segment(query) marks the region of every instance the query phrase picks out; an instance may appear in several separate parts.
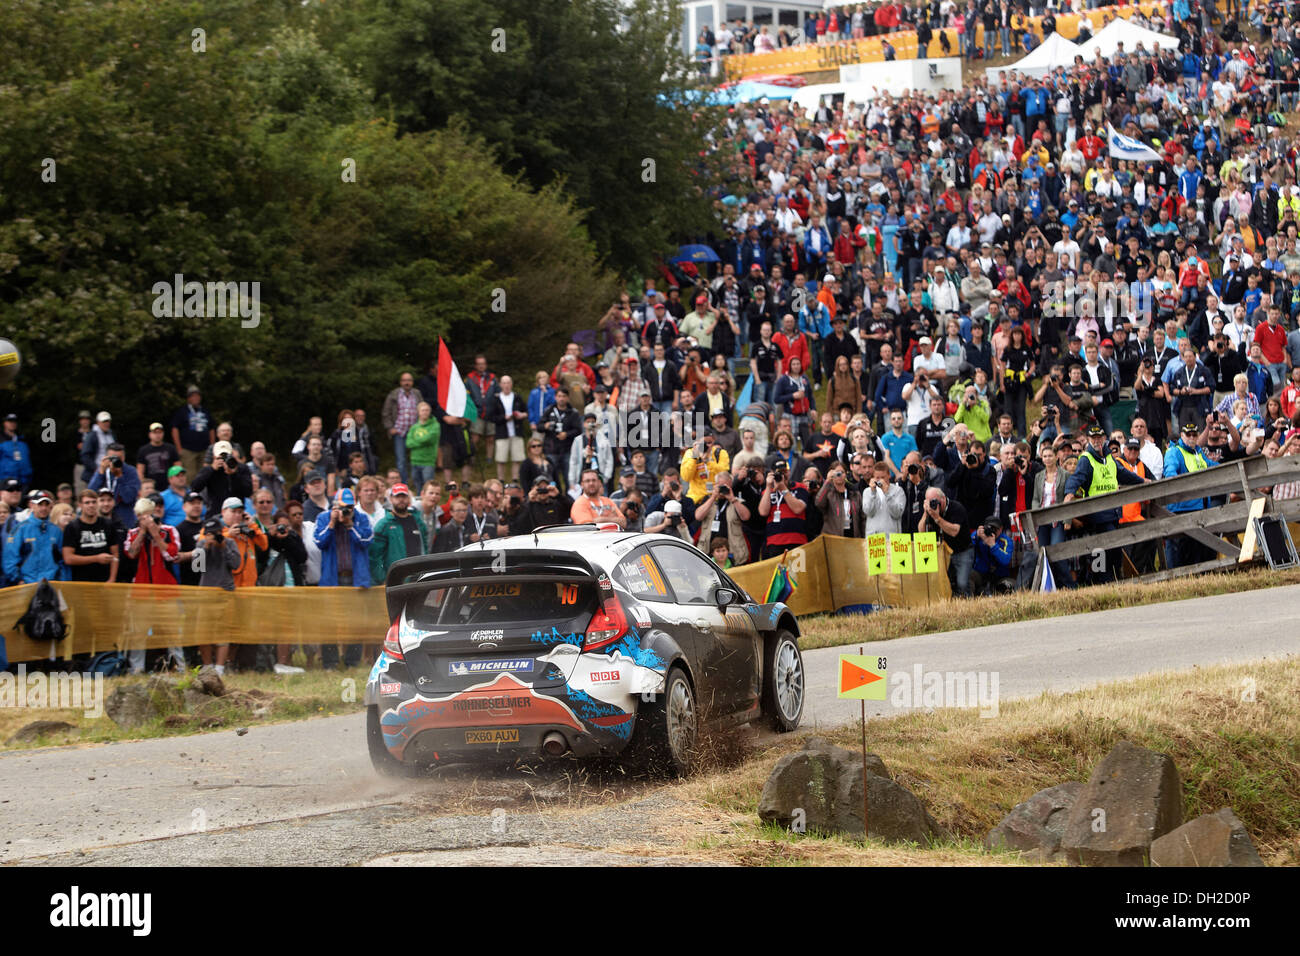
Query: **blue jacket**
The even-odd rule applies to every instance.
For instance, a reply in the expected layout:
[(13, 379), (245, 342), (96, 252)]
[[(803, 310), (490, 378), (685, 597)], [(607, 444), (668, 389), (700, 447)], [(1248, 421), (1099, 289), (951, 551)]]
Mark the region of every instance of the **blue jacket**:
[[(139, 495), (140, 481), (136, 468), (130, 466), (125, 466), (113, 489), (115, 503), (114, 513), (128, 530), (136, 526), (136, 517), (134, 511), (134, 505)], [(96, 470), (89, 480), (88, 487), (92, 490), (99, 491), (106, 486), (106, 476), (103, 472)]]
[(6, 580), (14, 584), (23, 583), (37, 583), (43, 579), (54, 581), (63, 579), (63, 566), (61, 558), (63, 533), (51, 520), (32, 517), (18, 524), (4, 542), (4, 571)]
[(0, 480), (17, 479), (25, 488), (31, 483), (33, 472), (29, 446), (16, 434), (13, 438), (0, 442)]
[(535, 427), (540, 423), (544, 411), (550, 404), (554, 404), (555, 388), (548, 385), (544, 389), (539, 386), (532, 389), (530, 393), (527, 405), (528, 421)]
[[(371, 587), (368, 551), (369, 545), (373, 538), (373, 531), (368, 517), (358, 509), (353, 511), (353, 526), (350, 536), (353, 576), (353, 587)], [(321, 553), (321, 567), (320, 586), (338, 586), (338, 561), (335, 543), (335, 529), (330, 527), (331, 512), (327, 510), (316, 517), (314, 539)]]
[(1256, 397), (1261, 407), (1265, 405), (1272, 382), (1267, 366), (1250, 362), (1247, 366), (1246, 373), (1248, 377), (1249, 389)]
[(816, 334), (824, 338), (830, 337), (833, 333), (833, 328), (829, 311), (825, 304), (815, 298), (812, 294), (808, 292), (808, 297), (804, 308), (800, 309), (797, 318), (798, 330), (807, 334)]
[[(1176, 442), (1171, 444), (1165, 455), (1163, 470), (1163, 477), (1167, 478), (1190, 473), (1180, 447), (1190, 452), (1195, 451), (1194, 457), (1200, 457), (1209, 468), (1217, 464), (1206, 456), (1203, 450), (1198, 447), (1187, 446), (1181, 438)], [(1205, 509), (1207, 505), (1207, 498), (1199, 498), (1183, 501), (1167, 503), (1165, 507), (1170, 513), (1179, 513)]]
[(907, 403), (902, 397), (902, 391), (905, 386), (913, 381), (912, 373), (905, 371), (896, 379), (891, 370), (882, 376), (877, 386), (875, 395), (873, 396), (877, 409), (883, 411), (897, 408), (906, 411)]
[(974, 553), (974, 562), (973, 569), (986, 576), (991, 572), (995, 577), (1003, 578), (1011, 576), (1011, 562), (1014, 550), (1014, 545), (1009, 535), (1004, 531), (999, 534), (993, 547), (988, 546), (980, 537), (977, 529), (972, 532), (972, 542)]

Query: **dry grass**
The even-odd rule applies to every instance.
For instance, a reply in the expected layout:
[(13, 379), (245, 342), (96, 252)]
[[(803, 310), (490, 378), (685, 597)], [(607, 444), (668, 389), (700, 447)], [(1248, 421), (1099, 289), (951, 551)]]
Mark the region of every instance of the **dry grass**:
[[(215, 726), (229, 726), (234, 723), (267, 723), (354, 712), (362, 708), (368, 667), (344, 671), (310, 670), (303, 674), (287, 675), (248, 673), (227, 675), (224, 682), (228, 690), (241, 693), (232, 694), (230, 701), (218, 699), (205, 710), (205, 716), (220, 722)], [(197, 721), (169, 724), (161, 717), (144, 726), (131, 730), (120, 728), (106, 714), (90, 718), (80, 709), (0, 707), (0, 749), (7, 750), (76, 743), (101, 743), (124, 740), (183, 735), (210, 729)], [(73, 729), (40, 738), (31, 742), (8, 742), (14, 733), (24, 726), (36, 720), (63, 721), (73, 725)], [(145, 678), (124, 676), (104, 680), (103, 690), (104, 700), (121, 684), (142, 682)], [(255, 703), (249, 698), (261, 698), (257, 705), (267, 707), (266, 716), (253, 716), (250, 705)]]
[[(1300, 583), (1300, 568), (1274, 572), (1266, 567), (1255, 567), (1238, 572), (1216, 573), (1155, 583), (1123, 582), (1048, 593), (1017, 592), (1007, 595), (952, 600), (915, 608), (892, 608), (869, 615), (872, 642), (903, 637), (1172, 601)], [(862, 643), (863, 618), (858, 615), (822, 615), (801, 619), (800, 647), (807, 649)]]
[[(943, 710), (872, 721), (868, 728), (868, 747), (883, 758), (893, 775), (922, 799), (939, 823), (958, 838), (956, 843), (927, 850), (792, 834), (758, 823), (756, 809), (762, 786), (777, 759), (799, 746), (793, 739), (757, 752), (736, 769), (692, 778), (675, 790), (683, 805), (673, 816), (672, 829), (684, 856), (703, 861), (772, 865), (813, 864), (921, 865), (1008, 864), (1020, 862), (1015, 855), (984, 852), (979, 842), (1013, 805), (1037, 791), (1067, 780), (1086, 780), (1092, 768), (1123, 738), (1172, 756), (1183, 782), (1185, 820), (1229, 805), (1243, 820), (1264, 860), (1271, 865), (1300, 865), (1300, 660), (1293, 658), (1156, 675), (1079, 692), (1004, 703), (997, 719), (980, 719), (974, 711)], [(825, 735), (849, 749), (861, 746), (857, 728), (845, 728)], [(1241, 700), (1247, 679), (1254, 682), (1255, 702)]]

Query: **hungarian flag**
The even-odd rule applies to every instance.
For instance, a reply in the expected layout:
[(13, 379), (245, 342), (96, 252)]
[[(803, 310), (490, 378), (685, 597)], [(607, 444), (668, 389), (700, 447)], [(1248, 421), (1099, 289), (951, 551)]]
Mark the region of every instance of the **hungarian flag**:
[(790, 574), (783, 555), (782, 560), (774, 570), (764, 603), (774, 603), (786, 601), (794, 592), (797, 587), (797, 582)]
[(470, 422), (478, 419), (478, 413), (475, 403), (469, 399), (466, 387), (448, 348), (440, 337), (439, 344), (438, 373), (438, 401), (449, 415), (463, 418)]

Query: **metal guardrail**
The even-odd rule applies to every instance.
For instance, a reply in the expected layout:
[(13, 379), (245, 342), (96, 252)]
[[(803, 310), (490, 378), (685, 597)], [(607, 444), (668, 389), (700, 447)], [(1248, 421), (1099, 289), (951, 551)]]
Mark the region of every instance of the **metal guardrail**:
[[(1300, 480), (1300, 455), (1271, 459), (1256, 456), (1171, 478), (1163, 478), (1138, 486), (1122, 486), (1118, 491), (1019, 513), (1023, 531), (1036, 540), (1037, 528), (1063, 521), (1068, 521), (1140, 502), (1150, 504), (1152, 513), (1140, 521), (1129, 522), (1112, 531), (1082, 535), (1056, 545), (1039, 548), (1045, 560), (1058, 561), (1106, 550), (1186, 534), (1216, 552), (1221, 557), (1196, 564), (1140, 576), (1139, 580), (1154, 581), (1232, 566), (1239, 563), (1240, 545), (1219, 536), (1242, 533), (1247, 528), (1252, 501), (1267, 496), (1269, 513), (1291, 520), (1300, 520), (1300, 499), (1274, 500), (1259, 490), (1282, 483)], [(1236, 494), (1242, 499), (1206, 509), (1179, 513), (1170, 513), (1164, 505), (1193, 499)], [(1041, 581), (1044, 561), (1040, 561), (1033, 580), (1036, 588)]]

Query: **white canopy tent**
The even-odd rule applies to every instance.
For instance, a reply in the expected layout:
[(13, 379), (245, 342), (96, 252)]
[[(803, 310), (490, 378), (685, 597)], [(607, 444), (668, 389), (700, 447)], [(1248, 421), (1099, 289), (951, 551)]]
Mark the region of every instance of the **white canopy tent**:
[(1177, 50), (1179, 46), (1178, 39), (1140, 26), (1122, 18), (1117, 18), (1101, 30), (1091, 39), (1078, 46), (1078, 51), (1084, 58), (1085, 62), (1093, 62), (1098, 52), (1105, 58), (1109, 58), (1117, 52), (1118, 46), (1122, 43), (1126, 54), (1134, 52), (1140, 41), (1148, 53), (1156, 50), (1168, 48)]
[(1068, 67), (1073, 64), (1074, 58), (1081, 49), (1075, 44), (1054, 31), (1048, 38), (1025, 57), (1016, 63), (1007, 66), (986, 68), (986, 79), (992, 83), (998, 83), (998, 74), (1004, 71), (1009, 75), (1015, 70), (1025, 76), (1037, 78), (1045, 76), (1058, 67)]

